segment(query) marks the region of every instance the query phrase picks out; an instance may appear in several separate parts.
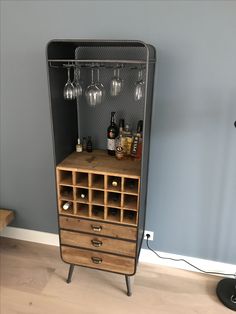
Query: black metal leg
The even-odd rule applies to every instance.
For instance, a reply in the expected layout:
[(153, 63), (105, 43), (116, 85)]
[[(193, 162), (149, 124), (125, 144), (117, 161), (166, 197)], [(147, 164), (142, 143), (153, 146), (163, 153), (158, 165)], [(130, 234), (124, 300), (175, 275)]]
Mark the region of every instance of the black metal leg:
[(130, 277), (127, 275), (125, 275), (126, 282), (127, 292), (127, 296), (131, 296), (132, 294), (130, 282)]
[(67, 283), (69, 284), (71, 281), (72, 276), (74, 268), (74, 265), (72, 264), (70, 264), (70, 266), (68, 274)]

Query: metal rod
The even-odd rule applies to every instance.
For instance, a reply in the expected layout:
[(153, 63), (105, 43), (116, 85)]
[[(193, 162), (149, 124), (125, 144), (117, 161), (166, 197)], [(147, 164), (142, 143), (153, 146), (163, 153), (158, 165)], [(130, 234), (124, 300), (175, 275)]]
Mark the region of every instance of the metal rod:
[(48, 62), (60, 62), (64, 63), (68, 62), (83, 63), (119, 63), (138, 64), (155, 63), (155, 60), (149, 60), (148, 62), (144, 60), (119, 60), (103, 59), (105, 60), (99, 59), (82, 59), (48, 59)]
[(69, 284), (71, 281), (72, 276), (74, 269), (74, 264), (70, 264), (70, 266), (68, 274), (67, 283)]
[(125, 276), (126, 282), (127, 292), (127, 296), (131, 296), (132, 294), (130, 282), (130, 276), (126, 275)]

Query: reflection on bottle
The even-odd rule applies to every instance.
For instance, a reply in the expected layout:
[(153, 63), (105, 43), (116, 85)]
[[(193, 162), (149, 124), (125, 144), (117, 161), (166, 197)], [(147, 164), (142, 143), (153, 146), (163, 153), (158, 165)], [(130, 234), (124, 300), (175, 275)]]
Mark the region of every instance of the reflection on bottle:
[(68, 210), (72, 208), (72, 203), (70, 202), (65, 202), (62, 207), (63, 207), (63, 210)]

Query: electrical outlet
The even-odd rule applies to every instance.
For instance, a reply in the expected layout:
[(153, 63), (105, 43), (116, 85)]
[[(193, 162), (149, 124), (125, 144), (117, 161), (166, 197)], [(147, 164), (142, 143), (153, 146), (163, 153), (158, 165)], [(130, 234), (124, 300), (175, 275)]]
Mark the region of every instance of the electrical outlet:
[(153, 241), (154, 237), (154, 232), (145, 230), (144, 233), (144, 240), (146, 240), (147, 238), (147, 236), (145, 235), (149, 234), (150, 236), (148, 239), (149, 241)]

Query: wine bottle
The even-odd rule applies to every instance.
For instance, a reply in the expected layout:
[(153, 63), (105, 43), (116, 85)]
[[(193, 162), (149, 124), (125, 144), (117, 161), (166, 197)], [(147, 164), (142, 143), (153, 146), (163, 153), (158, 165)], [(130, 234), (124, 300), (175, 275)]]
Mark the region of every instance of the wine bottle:
[(134, 136), (131, 148), (131, 156), (135, 158), (139, 159), (141, 158), (142, 148), (142, 131), (143, 121), (141, 120), (140, 119), (137, 125), (137, 132)]
[(86, 146), (87, 153), (88, 152), (92, 152), (93, 151), (92, 144), (91, 136), (88, 136), (88, 140)]
[(82, 199), (86, 199), (87, 197), (87, 192), (86, 191), (82, 191), (80, 194), (80, 196)]
[(125, 128), (123, 132), (124, 142), (123, 146), (124, 154), (127, 156), (129, 156), (131, 152), (132, 138), (133, 140), (132, 135), (129, 124), (127, 124), (126, 123)]
[(137, 133), (139, 136), (138, 146), (137, 151), (136, 157), (137, 159), (141, 159), (142, 155), (142, 144), (143, 140), (142, 136), (143, 128), (143, 121), (141, 120), (139, 120), (137, 128)]
[(115, 155), (116, 145), (116, 138), (118, 135), (118, 128), (115, 122), (115, 112), (111, 112), (111, 118), (109, 127), (107, 129), (107, 150), (108, 154), (113, 156)]
[(86, 137), (83, 137), (82, 142), (82, 150), (85, 151), (86, 151), (87, 145)]
[(65, 202), (62, 207), (63, 207), (63, 210), (68, 210), (72, 208), (72, 203), (70, 202)]
[(117, 137), (116, 144), (116, 151), (115, 153), (116, 157), (118, 160), (123, 159), (124, 155), (124, 148), (123, 150), (124, 144), (124, 138), (123, 134), (124, 128), (124, 119), (120, 119), (119, 122), (119, 136)]
[(115, 180), (112, 181), (112, 186), (115, 187), (119, 186), (118, 185), (118, 182)]

